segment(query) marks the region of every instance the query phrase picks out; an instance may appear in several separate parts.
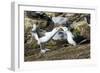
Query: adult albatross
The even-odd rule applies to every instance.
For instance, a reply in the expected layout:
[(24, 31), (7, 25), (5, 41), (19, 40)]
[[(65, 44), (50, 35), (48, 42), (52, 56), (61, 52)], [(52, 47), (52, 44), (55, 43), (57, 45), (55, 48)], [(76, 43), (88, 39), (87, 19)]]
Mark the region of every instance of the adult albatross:
[(54, 35), (61, 29), (59, 25), (59, 27), (55, 27), (52, 31), (48, 32), (45, 32), (44, 35), (45, 36), (39, 37), (37, 30), (38, 30), (36, 24), (33, 24), (32, 33), (32, 37), (33, 35), (36, 40), (37, 40), (37, 44), (40, 45), (40, 52), (43, 53), (44, 53), (49, 50), (50, 49), (48, 49), (44, 47), (43, 48), (43, 44), (47, 43), (50, 39), (51, 40)]
[[(52, 17), (52, 21), (53, 21), (55, 26), (63, 26), (61, 27), (63, 31), (61, 31), (57, 32), (55, 36), (52, 38), (55, 40), (63, 40), (61, 39), (66, 40), (67, 40), (69, 44), (71, 44), (75, 46), (76, 44), (77, 43), (73, 40), (74, 36), (71, 32), (70, 29), (69, 31), (67, 26), (69, 25), (68, 22), (68, 18), (66, 17), (64, 17), (60, 15), (61, 16), (56, 16)], [(61, 33), (61, 34), (60, 35), (60, 33)]]

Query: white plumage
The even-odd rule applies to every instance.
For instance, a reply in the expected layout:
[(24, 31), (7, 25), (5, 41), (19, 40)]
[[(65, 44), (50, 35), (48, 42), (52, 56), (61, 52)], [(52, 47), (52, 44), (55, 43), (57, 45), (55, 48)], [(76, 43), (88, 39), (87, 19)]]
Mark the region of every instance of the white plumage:
[(74, 45), (75, 47), (76, 43), (73, 39), (74, 38), (73, 34), (69, 31), (67, 27), (61, 27), (65, 32), (67, 35), (67, 39), (68, 43)]
[(59, 30), (60, 29), (62, 28), (58, 27), (54, 28), (51, 32), (45, 32), (43, 37), (40, 37), (39, 39), (37, 32), (35, 32), (37, 27), (36, 28), (36, 24), (33, 24), (32, 32), (33, 30), (32, 35), (33, 36), (34, 36), (37, 41), (37, 44), (40, 45), (41, 53), (44, 53), (49, 50), (45, 48), (45, 49), (41, 47), (41, 43), (45, 43), (49, 41)]
[[(55, 40), (63, 40), (61, 39), (67, 40), (69, 44), (76, 45), (76, 43), (73, 39), (74, 36), (73, 35), (68, 29), (67, 27), (60, 27), (64, 30), (62, 31), (57, 32), (57, 34), (52, 38)], [(55, 25), (60, 25), (60, 26), (67, 23), (68, 19), (64, 17), (60, 16), (56, 16), (58, 17), (52, 17), (52, 21), (53, 21)], [(58, 34), (61, 32), (63, 34)]]
[[(76, 45), (76, 42), (72, 39), (74, 38), (73, 34), (69, 31), (67, 27), (62, 27), (60, 28), (64, 30), (62, 31), (57, 32), (53, 38), (55, 40), (63, 40), (61, 39), (66, 40), (67, 40), (69, 44)], [(58, 34), (61, 32), (63, 34)]]
[(67, 35), (64, 31), (60, 31), (58, 32), (57, 32), (53, 38), (53, 40), (67, 40)]

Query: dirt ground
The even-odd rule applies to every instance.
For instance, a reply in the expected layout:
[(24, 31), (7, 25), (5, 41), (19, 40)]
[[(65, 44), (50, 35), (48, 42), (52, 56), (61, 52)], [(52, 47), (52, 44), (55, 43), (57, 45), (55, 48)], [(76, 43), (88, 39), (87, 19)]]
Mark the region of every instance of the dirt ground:
[(55, 60), (61, 60), (76, 59), (89, 59), (90, 57), (90, 44), (80, 44), (82, 45), (70, 46), (72, 45), (62, 46), (64, 47), (60, 46), (62, 47), (58, 46), (56, 48), (56, 46), (49, 51), (44, 54), (41, 54), (39, 49), (32, 49), (29, 51), (27, 51), (27, 54), (29, 55), (24, 56), (24, 60), (25, 62), (34, 61), (40, 61)]

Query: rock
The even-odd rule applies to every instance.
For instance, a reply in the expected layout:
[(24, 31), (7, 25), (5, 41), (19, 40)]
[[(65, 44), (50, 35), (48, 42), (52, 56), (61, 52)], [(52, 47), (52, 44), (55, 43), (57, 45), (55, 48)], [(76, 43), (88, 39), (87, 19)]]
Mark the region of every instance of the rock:
[(86, 21), (80, 21), (78, 22), (77, 22), (73, 24), (74, 32), (76, 32), (76, 34), (77, 34), (84, 37), (85, 38), (89, 40), (90, 40), (90, 27)]

